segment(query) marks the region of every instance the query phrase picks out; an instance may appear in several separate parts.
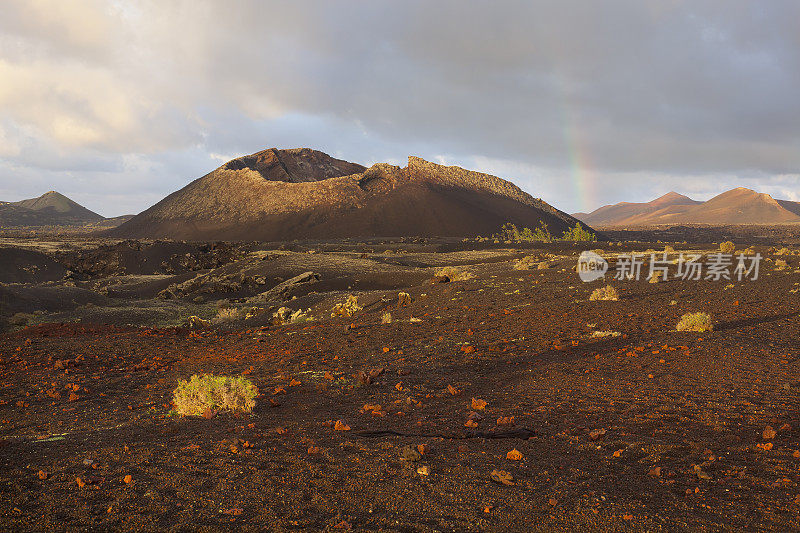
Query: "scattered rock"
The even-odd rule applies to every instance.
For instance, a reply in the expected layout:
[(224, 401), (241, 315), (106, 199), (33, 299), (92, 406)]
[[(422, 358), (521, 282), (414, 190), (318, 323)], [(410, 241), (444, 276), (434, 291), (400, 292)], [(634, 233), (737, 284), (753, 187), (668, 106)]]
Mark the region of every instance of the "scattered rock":
[(414, 462), (419, 461), (422, 457), (418, 450), (411, 446), (408, 445), (403, 447), (400, 451), (400, 456), (401, 460), (405, 461)]
[(596, 441), (602, 439), (606, 434), (606, 430), (604, 429), (597, 429), (590, 431), (588, 435), (590, 440), (592, 441)]
[(515, 485), (513, 476), (508, 472), (501, 470), (493, 470), (490, 475), (491, 479), (496, 482), (505, 485), (510, 486)]
[(472, 398), (471, 403), (471, 405), (472, 409), (477, 411), (480, 410), (484, 410), (487, 405), (487, 402), (481, 399)]
[(512, 450), (507, 453), (507, 459), (515, 461), (521, 461), (523, 457), (522, 453), (515, 449)]

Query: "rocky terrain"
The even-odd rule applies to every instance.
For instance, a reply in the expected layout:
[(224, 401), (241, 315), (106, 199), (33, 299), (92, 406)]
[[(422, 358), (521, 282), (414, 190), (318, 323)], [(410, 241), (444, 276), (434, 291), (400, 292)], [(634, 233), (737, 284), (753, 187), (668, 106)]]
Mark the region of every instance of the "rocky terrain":
[(600, 226), (641, 226), (674, 224), (709, 225), (755, 224), (760, 225), (791, 224), (800, 223), (800, 204), (787, 200), (776, 200), (767, 194), (740, 187), (723, 193), (705, 202), (699, 202), (674, 192), (647, 203), (629, 203), (625, 202), (602, 207), (590, 213), (577, 213), (573, 216), (589, 224)]
[(284, 150), (273, 149), (233, 160), (188, 185), (110, 232), (108, 236), (126, 238), (166, 238), (188, 240), (241, 240), (286, 241), (301, 239), (322, 239), (415, 236), (471, 237), (494, 233), (505, 222), (533, 228), (545, 222), (555, 235), (577, 224), (577, 220), (528, 194), (506, 180), (456, 167), (438, 165), (410, 156), (406, 168), (379, 163), (368, 169), (307, 148)]
[[(666, 243), (618, 241), (595, 250), (612, 264), (607, 279), (583, 284), (574, 270), (579, 252), (599, 244), (517, 244), (439, 239), (352, 240), (287, 244), (5, 239), (0, 254), (0, 309), (5, 331), (0, 336), (0, 527), (10, 531), (75, 530), (522, 531), (583, 530), (602, 531), (794, 530), (800, 527), (799, 333), (800, 250), (792, 239), (738, 234), (736, 248), (754, 247), (765, 257), (758, 280), (682, 281), (673, 278), (656, 283), (611, 279), (621, 254), (664, 252)], [(250, 377), (260, 392), (252, 414), (176, 417), (171, 395), (179, 379), (206, 372)], [(713, 332), (675, 331), (682, 314), (698, 310), (713, 316)], [(719, 249), (717, 241), (686, 243), (670, 241), (669, 258), (683, 251), (707, 255)], [(618, 301), (592, 301), (591, 293), (608, 282), (618, 290)]]

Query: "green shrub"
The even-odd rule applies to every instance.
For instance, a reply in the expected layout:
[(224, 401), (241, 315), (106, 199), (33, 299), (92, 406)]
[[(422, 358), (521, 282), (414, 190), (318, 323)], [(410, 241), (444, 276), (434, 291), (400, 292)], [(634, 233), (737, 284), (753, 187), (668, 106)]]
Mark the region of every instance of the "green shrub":
[(564, 232), (563, 235), (562, 240), (569, 241), (596, 241), (597, 239), (595, 234), (591, 232), (586, 230), (582, 227), (580, 223), (576, 223), (575, 227), (572, 228)]
[(251, 381), (243, 377), (217, 376), (210, 374), (194, 375), (188, 380), (179, 380), (178, 386), (174, 392), (174, 403), (176, 412), (182, 416), (202, 415), (209, 410), (228, 410), (234, 412), (251, 412), (255, 404), (255, 399), (258, 394), (258, 390)]
[(698, 312), (694, 313), (685, 313), (675, 328), (679, 331), (683, 331), (704, 332), (713, 330), (713, 322), (711, 317), (709, 314), (702, 312)]

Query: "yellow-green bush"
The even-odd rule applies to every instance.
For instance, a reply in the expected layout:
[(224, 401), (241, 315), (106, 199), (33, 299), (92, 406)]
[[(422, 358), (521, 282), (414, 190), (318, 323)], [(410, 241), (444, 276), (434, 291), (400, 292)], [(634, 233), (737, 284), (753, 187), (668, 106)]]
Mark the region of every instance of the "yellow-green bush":
[(697, 312), (695, 313), (685, 313), (675, 328), (679, 331), (705, 332), (713, 330), (713, 320), (709, 314), (702, 312)]
[(610, 285), (606, 285), (605, 287), (598, 288), (594, 290), (590, 296), (591, 301), (603, 300), (614, 301), (618, 300), (619, 296), (616, 289)]
[(471, 279), (475, 276), (471, 273), (466, 271), (459, 270), (458, 268), (450, 266), (446, 266), (435, 271), (435, 275), (438, 277), (446, 276), (451, 281), (462, 281)]
[(184, 416), (193, 415), (202, 415), (208, 410), (227, 410), (235, 412), (251, 412), (255, 404), (255, 399), (258, 394), (258, 389), (251, 381), (242, 376), (218, 376), (210, 374), (194, 375), (188, 380), (179, 380), (178, 385), (174, 392), (173, 402), (177, 413)]

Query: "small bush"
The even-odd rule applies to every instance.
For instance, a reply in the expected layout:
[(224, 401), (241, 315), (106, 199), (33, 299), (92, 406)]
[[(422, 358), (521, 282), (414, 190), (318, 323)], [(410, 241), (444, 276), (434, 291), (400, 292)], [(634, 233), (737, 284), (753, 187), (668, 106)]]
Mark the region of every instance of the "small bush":
[(791, 251), (786, 247), (782, 247), (775, 252), (775, 255), (791, 255)]
[(290, 308), (286, 307), (281, 307), (273, 313), (273, 322), (277, 325), (296, 323), (309, 321), (310, 319), (304, 311), (300, 310), (294, 311)]
[(606, 285), (605, 287), (598, 288), (593, 291), (590, 297), (590, 301), (596, 301), (600, 300), (607, 301), (617, 301), (619, 297), (618, 293), (616, 289), (610, 285)]
[(462, 271), (457, 268), (448, 266), (442, 268), (435, 271), (435, 276), (440, 277), (446, 276), (451, 281), (464, 281), (472, 278), (475, 276), (471, 273), (466, 271)]
[(567, 241), (596, 241), (597, 239), (595, 234), (591, 232), (586, 230), (582, 227), (580, 223), (576, 223), (575, 227), (568, 230), (563, 233), (562, 240)]
[(349, 295), (345, 303), (337, 303), (332, 311), (331, 317), (352, 317), (357, 312), (364, 308), (358, 304), (357, 296), (353, 295)]
[(211, 327), (211, 322), (207, 320), (201, 319), (199, 316), (188, 316), (184, 323), (185, 326), (191, 329), (203, 329)]
[(683, 331), (704, 332), (713, 330), (713, 322), (711, 317), (709, 314), (702, 312), (698, 312), (694, 313), (687, 313), (683, 315), (676, 327), (677, 331)]
[(412, 302), (412, 298), (410, 294), (406, 292), (399, 292), (398, 295), (398, 307), (404, 307), (409, 306)]
[(538, 258), (534, 256), (529, 255), (516, 260), (513, 266), (514, 270), (528, 270), (532, 268), (538, 262)]
[(381, 316), (381, 323), (385, 325), (386, 324), (391, 324), (392, 322), (392, 316), (390, 312), (386, 311)]
[(721, 243), (719, 247), (720, 251), (721, 252), (725, 254), (733, 254), (735, 251), (735, 244), (731, 241), (726, 241)]
[(775, 269), (776, 270), (782, 270), (786, 269), (788, 266), (788, 262), (782, 259), (776, 259), (774, 263)]
[(612, 331), (608, 330), (610, 331), (594, 331), (591, 336), (593, 338), (600, 338), (617, 337), (621, 335), (621, 333), (616, 331)]
[(183, 416), (201, 416), (209, 410), (226, 410), (234, 412), (251, 412), (255, 404), (255, 399), (258, 394), (258, 390), (251, 381), (243, 377), (217, 376), (210, 374), (194, 375), (188, 380), (179, 380), (178, 386), (174, 392), (174, 403), (176, 412)]
[(663, 271), (653, 271), (648, 280), (649, 283), (658, 283), (663, 279), (664, 275)]
[(234, 321), (239, 318), (239, 311), (237, 308), (229, 307), (219, 309), (216, 317), (214, 320), (215, 323), (222, 323)]
[(675, 249), (671, 246), (669, 245), (665, 245), (664, 252), (666, 254), (673, 254), (675, 253)]

